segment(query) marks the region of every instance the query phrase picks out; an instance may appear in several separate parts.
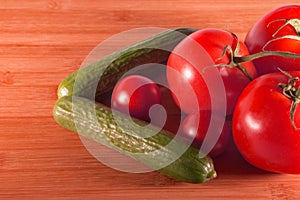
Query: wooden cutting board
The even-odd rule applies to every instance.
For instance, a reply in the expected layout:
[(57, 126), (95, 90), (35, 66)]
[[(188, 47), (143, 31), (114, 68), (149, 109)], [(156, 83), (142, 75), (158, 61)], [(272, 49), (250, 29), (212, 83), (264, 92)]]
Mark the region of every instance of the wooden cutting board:
[[(244, 161), (232, 143), (224, 154), (215, 160), (218, 178), (203, 184), (191, 184), (176, 182), (156, 172), (138, 174), (121, 172), (106, 166), (93, 157), (85, 147), (79, 137), (56, 124), (52, 117), (52, 109), (57, 98), (56, 92), (59, 82), (79, 67), (87, 56), (98, 44), (119, 33), (137, 28), (154, 27), (166, 28), (181, 27), (192, 27), (199, 28), (212, 27), (230, 30), (243, 39), (254, 22), (266, 12), (287, 3), (283, 0), (274, 1), (270, 0), (261, 1), (257, 0), (224, 1), (220, 0), (208, 1), (170, 1), (143, 0), (139, 1), (121, 0), (110, 1), (50, 0), (30, 0), (26, 1), (0, 0), (0, 7), (0, 195), (0, 199), (140, 199), (300, 199), (300, 176), (266, 173), (251, 166)], [(296, 4), (300, 1), (289, 1), (289, 4)], [(120, 44), (128, 42), (124, 37), (124, 41), (120, 40)]]

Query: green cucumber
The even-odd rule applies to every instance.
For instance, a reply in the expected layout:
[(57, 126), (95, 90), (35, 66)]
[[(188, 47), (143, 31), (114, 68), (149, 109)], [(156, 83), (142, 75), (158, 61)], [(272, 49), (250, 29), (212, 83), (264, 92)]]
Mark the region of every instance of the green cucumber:
[[(112, 110), (108, 107), (98, 102), (93, 101), (95, 98), (105, 96), (105, 94), (111, 91), (118, 80), (129, 70), (142, 64), (155, 63), (160, 63), (165, 64), (171, 51), (182, 39), (197, 30), (190, 28), (181, 28), (179, 29), (169, 30), (133, 45), (127, 47), (90, 64), (76, 71), (61, 82), (58, 89), (58, 99), (54, 107), (53, 114), (54, 118), (59, 124), (67, 129), (107, 146), (144, 164), (168, 176), (181, 181), (193, 183), (199, 183), (207, 181), (216, 177), (212, 159), (207, 156), (201, 156), (198, 150), (175, 138), (173, 134), (165, 130), (161, 130), (155, 135), (148, 137), (143, 137), (157, 131), (156, 127), (137, 119), (133, 121), (141, 126), (136, 126), (127, 115)], [(122, 121), (122, 127), (118, 122)]]
[[(173, 134), (165, 130), (161, 130), (156, 134), (149, 137), (142, 137), (152, 131), (156, 131), (158, 128), (151, 125), (144, 127), (147, 123), (134, 118), (134, 123), (129, 122), (133, 119), (127, 115), (114, 111), (102, 104), (82, 97), (72, 96), (66, 96), (58, 99), (54, 107), (53, 113), (55, 121), (67, 129), (114, 149), (125, 155), (129, 156), (138, 161), (168, 176), (180, 181), (192, 183), (201, 183), (207, 181), (216, 177), (212, 159), (207, 156), (200, 156), (199, 151), (176, 138), (172, 137)], [(117, 123), (116, 119), (121, 121), (123, 125), (121, 126)], [(161, 164), (171, 161), (168, 165), (164, 166)], [(135, 125), (140, 124), (139, 128)]]
[(198, 29), (188, 28), (177, 28), (179, 29), (168, 30), (142, 41), (117, 51), (74, 72), (62, 81), (59, 86), (57, 91), (58, 97), (75, 95), (93, 99), (103, 96), (104, 93), (109, 93), (116, 83), (122, 76), (124, 73), (133, 68), (144, 64), (155, 63), (166, 63), (169, 55), (173, 48), (186, 36), (196, 31)]

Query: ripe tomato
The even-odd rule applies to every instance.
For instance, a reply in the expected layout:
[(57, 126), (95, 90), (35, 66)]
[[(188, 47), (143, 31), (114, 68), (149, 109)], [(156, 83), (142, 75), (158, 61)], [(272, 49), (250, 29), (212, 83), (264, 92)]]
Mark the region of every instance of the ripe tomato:
[(131, 115), (133, 117), (148, 121), (150, 120), (149, 114), (149, 110), (153, 105), (161, 103), (161, 95), (160, 90), (157, 84), (156, 84), (151, 80), (143, 76), (137, 75), (130, 75), (120, 80), (116, 85), (113, 91), (111, 100), (112, 102), (111, 104), (112, 108)]
[[(195, 104), (198, 103), (200, 110), (210, 110), (216, 108), (211, 108), (211, 103), (210, 92), (204, 78), (205, 72), (209, 70), (213, 67), (217, 68), (219, 74), (222, 78), (226, 93), (227, 111), (227, 115), (232, 114), (237, 99), (243, 88), (251, 81), (241, 70), (236, 67), (220, 66), (215, 66), (219, 64), (230, 65), (233, 52), (227, 51), (223, 57), (222, 55), (226, 46), (230, 46), (237, 56), (241, 56), (248, 55), (248, 51), (245, 45), (240, 41), (230, 32), (218, 29), (207, 28), (195, 32), (184, 39), (174, 49), (169, 57), (167, 65), (167, 79), (171, 89), (176, 96), (174, 98), (176, 102), (183, 111), (187, 113), (191, 113), (195, 111)], [(252, 62), (247, 62), (242, 64), (252, 78), (256, 77), (256, 70)], [(193, 92), (196, 94), (197, 100), (196, 102), (191, 96)], [(213, 83), (214, 88), (217, 84)]]
[[(229, 139), (230, 134), (230, 130), (227, 123), (224, 123), (223, 128), (220, 132), (222, 133), (212, 132), (208, 132), (209, 127), (211, 123), (211, 111), (203, 111), (203, 110), (199, 112), (201, 113), (193, 113), (188, 115), (184, 120), (180, 128), (179, 132), (181, 136), (190, 141), (192, 141), (192, 145), (200, 150), (202, 145), (205, 138), (209, 139), (208, 143), (210, 144), (213, 143), (213, 147), (209, 153), (210, 156), (215, 157), (223, 153), (227, 146)], [(208, 137), (208, 134), (211, 134), (211, 137)]]
[[(245, 39), (245, 43), (248, 48), (250, 53), (253, 54), (263, 51), (285, 51), (300, 54), (300, 6), (296, 5), (290, 5), (278, 8), (269, 12), (256, 22), (250, 30), (247, 35)], [(286, 71), (300, 70), (300, 59), (286, 58), (278, 56), (266, 56), (268, 57), (263, 57), (253, 60), (253, 62), (257, 69), (258, 74), (260, 75), (272, 72), (276, 72), (278, 67)]]
[[(296, 126), (300, 127), (300, 106), (296, 107), (294, 121), (290, 116), (290, 112), (292, 100), (283, 94), (283, 89), (279, 85), (280, 83), (287, 84), (289, 78), (284, 74), (280, 72), (276, 72), (261, 76), (256, 79), (247, 86), (239, 98), (234, 112), (232, 126), (233, 138), (238, 149), (242, 155), (248, 162), (257, 167), (268, 171), (282, 173), (300, 173), (300, 130), (295, 128), (292, 122), (295, 122)], [(300, 77), (300, 71), (295, 72), (290, 72), (293, 77)], [(295, 81), (295, 88), (299, 87), (300, 81)], [(285, 93), (296, 93), (291, 91)]]

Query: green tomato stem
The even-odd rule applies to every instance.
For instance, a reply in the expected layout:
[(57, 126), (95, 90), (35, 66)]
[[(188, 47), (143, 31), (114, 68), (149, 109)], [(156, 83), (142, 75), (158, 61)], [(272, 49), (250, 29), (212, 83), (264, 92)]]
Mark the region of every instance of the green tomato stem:
[(236, 57), (234, 57), (234, 61), (235, 63), (239, 63), (248, 62), (262, 57), (271, 56), (279, 56), (287, 58), (291, 58), (300, 59), (300, 54), (292, 53), (293, 52), (276, 51), (263, 51), (261, 52), (260, 52), (246, 56)]
[(283, 95), (292, 100), (292, 102), (290, 110), (290, 120), (292, 125), (296, 130), (300, 130), (300, 128), (296, 126), (294, 116), (295, 118), (295, 112), (297, 107), (300, 102), (300, 87), (296, 88), (295, 89), (296, 81), (300, 81), (298, 77), (294, 77), (290, 74), (289, 73), (278, 68), (282, 73), (289, 77), (288, 83), (287, 84), (283, 83), (279, 83), (278, 86), (283, 89), (282, 90)]

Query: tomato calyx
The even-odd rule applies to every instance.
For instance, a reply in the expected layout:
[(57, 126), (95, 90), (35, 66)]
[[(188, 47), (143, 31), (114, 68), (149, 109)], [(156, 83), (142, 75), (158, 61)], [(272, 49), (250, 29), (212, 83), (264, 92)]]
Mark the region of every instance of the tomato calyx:
[[(273, 42), (283, 39), (288, 39), (300, 41), (300, 20), (296, 18), (292, 18), (294, 19), (278, 19), (270, 22), (267, 26), (268, 28), (272, 23), (280, 21), (284, 21), (284, 24), (283, 24), (276, 30), (272, 36), (275, 39), (270, 40), (263, 46), (262, 50), (265, 50), (268, 45)], [(278, 36), (277, 38), (278, 33), (284, 28), (289, 25), (295, 30), (296, 34), (297, 35), (288, 35)]]
[(279, 83), (278, 86), (283, 89), (282, 90), (283, 95), (287, 97), (292, 100), (292, 102), (290, 112), (290, 120), (292, 124), (292, 125), (296, 130), (300, 130), (300, 128), (295, 125), (294, 117), (295, 113), (297, 107), (300, 102), (300, 85), (297, 89), (295, 86), (296, 86), (296, 82), (299, 81), (299, 77), (295, 77), (290, 74), (287, 72), (280, 69), (279, 69), (282, 73), (286, 75), (289, 79), (287, 84), (283, 83)]
[(285, 21), (285, 23), (278, 28), (278, 29), (272, 36), (275, 38), (278, 33), (285, 27), (289, 25), (293, 27), (295, 30), (298, 36), (300, 35), (300, 20), (296, 18), (289, 19), (283, 18), (282, 19), (278, 19), (274, 20), (269, 23), (268, 23), (267, 27), (270, 27), (271, 24), (275, 22), (281, 21)]
[[(252, 54), (245, 56), (238, 57), (234, 57), (234, 62), (238, 64), (240, 63), (252, 61), (263, 57), (272, 56), (277, 56), (287, 58), (296, 59), (300, 59), (300, 54), (295, 53), (287, 51), (282, 51), (276, 50), (278, 51), (270, 50), (266, 50), (266, 49), (270, 44), (283, 39), (288, 39), (298, 41), (300, 42), (300, 19), (296, 18), (289, 19), (283, 18), (279, 19), (274, 20), (267, 24), (267, 27), (269, 27), (274, 23), (283, 21), (283, 24), (279, 26), (279, 28), (273, 33), (272, 38), (274, 38), (265, 43), (263, 47), (262, 46), (262, 51)], [(281, 30), (288, 26), (294, 30), (296, 34), (280, 35)]]
[[(218, 64), (214, 65), (217, 67), (221, 66), (231, 68), (237, 67), (238, 69), (242, 71), (249, 80), (252, 81), (253, 79), (245, 67), (243, 67), (240, 63), (242, 62), (238, 62), (238, 59), (243, 57), (239, 57), (238, 54), (239, 56), (240, 47), (239, 43), (237, 43), (236, 47), (233, 49), (234, 48), (230, 45), (226, 45), (223, 50), (223, 52), (220, 58), (219, 58), (216, 60), (221, 59), (229, 52), (229, 63), (227, 64)], [(232, 32), (233, 37), (235, 37), (238, 42), (238, 38), (235, 34), (234, 34)]]

